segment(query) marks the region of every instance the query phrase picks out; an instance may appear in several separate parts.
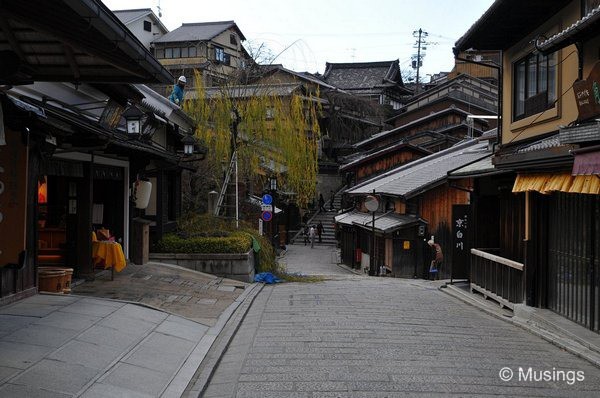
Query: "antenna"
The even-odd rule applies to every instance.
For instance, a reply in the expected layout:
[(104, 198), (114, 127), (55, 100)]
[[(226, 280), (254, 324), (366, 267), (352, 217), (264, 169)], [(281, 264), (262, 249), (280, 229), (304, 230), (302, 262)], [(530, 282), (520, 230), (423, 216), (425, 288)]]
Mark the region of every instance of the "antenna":
[(159, 18), (162, 17), (162, 10), (160, 4), (160, 0), (158, 0), (157, 11), (158, 9), (158, 14)]

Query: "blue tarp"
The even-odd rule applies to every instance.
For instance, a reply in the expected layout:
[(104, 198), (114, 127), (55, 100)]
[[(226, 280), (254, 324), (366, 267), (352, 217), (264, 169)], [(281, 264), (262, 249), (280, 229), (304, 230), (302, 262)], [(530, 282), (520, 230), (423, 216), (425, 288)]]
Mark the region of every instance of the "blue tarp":
[(257, 274), (256, 273), (254, 280), (256, 282), (270, 284), (282, 282), (282, 280), (278, 278), (273, 274), (269, 272), (265, 272)]

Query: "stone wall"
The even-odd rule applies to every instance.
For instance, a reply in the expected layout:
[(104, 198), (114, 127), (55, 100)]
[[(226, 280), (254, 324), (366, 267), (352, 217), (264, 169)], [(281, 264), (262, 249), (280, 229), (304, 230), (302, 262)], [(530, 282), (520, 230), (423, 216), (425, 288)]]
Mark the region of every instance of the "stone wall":
[(247, 282), (253, 282), (255, 273), (254, 268), (254, 253), (251, 249), (249, 252), (240, 254), (190, 254), (168, 253), (150, 253), (150, 261), (159, 262), (181, 266), (186, 268), (219, 276)]

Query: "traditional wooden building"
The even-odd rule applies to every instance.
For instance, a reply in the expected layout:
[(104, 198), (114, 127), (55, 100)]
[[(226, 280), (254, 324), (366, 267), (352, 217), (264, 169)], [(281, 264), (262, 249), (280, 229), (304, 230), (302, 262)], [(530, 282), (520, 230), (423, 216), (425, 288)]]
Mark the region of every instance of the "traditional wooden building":
[(480, 215), (476, 233), (480, 238), (472, 252), (471, 283), (493, 295), (501, 302), (509, 306), (522, 303), (552, 310), (596, 332), (600, 331), (600, 273), (598, 257), (600, 250), (600, 185), (598, 161), (600, 134), (596, 120), (600, 114), (600, 95), (598, 91), (600, 65), (598, 51), (600, 19), (600, 3), (596, 1), (535, 1), (497, 0), (456, 44), (455, 54), (468, 50), (502, 50), (502, 122), (499, 127), (499, 147), (492, 160), (495, 168), (506, 173), (500, 176), (484, 178), (476, 194), (480, 207), (474, 211)]
[(496, 85), (492, 83), (466, 75), (460, 75), (452, 79), (428, 89), (409, 101), (392, 117), (385, 122), (396, 127), (376, 134), (354, 145), (358, 150), (373, 150), (377, 148), (383, 148), (400, 141), (409, 142), (432, 151), (438, 151), (449, 147), (465, 137), (476, 137), (496, 125), (495, 115), (497, 111), (498, 93)]
[[(433, 236), (436, 242), (441, 245), (445, 253), (445, 258), (441, 271), (441, 277), (449, 277), (452, 267), (452, 248), (456, 242), (452, 235), (453, 206), (468, 204), (470, 199), (469, 191), (471, 182), (467, 179), (464, 183), (450, 184), (447, 178), (447, 172), (490, 155), (488, 142), (470, 139), (447, 149), (413, 161), (370, 179), (346, 191), (346, 194), (356, 198), (356, 208), (351, 212), (337, 216), (336, 221), (340, 235), (343, 263), (356, 266), (357, 260), (355, 249), (368, 254), (373, 253), (375, 260), (369, 258), (369, 262), (374, 261), (378, 268), (384, 265), (393, 275), (407, 277), (426, 277), (428, 268), (427, 262), (429, 251), (425, 241)], [(373, 221), (369, 218), (373, 215), (365, 212), (364, 199), (371, 194), (379, 197), (380, 206), (375, 215), (375, 246), (372, 252)]]
[[(33, 1), (28, 3), (4, 2), (0, 6), (5, 25), (0, 34), (0, 48), (5, 66), (0, 76), (2, 109), (0, 124), (0, 234), (0, 304), (13, 301), (36, 292), (36, 269), (41, 259), (40, 240), (45, 242), (44, 248), (56, 248), (58, 259), (73, 267), (80, 276), (93, 275), (91, 234), (94, 217), (100, 215), (97, 204), (104, 203), (102, 220), (113, 224), (127, 251), (129, 197), (131, 174), (137, 172), (132, 157), (176, 159), (165, 151), (116, 131), (124, 109), (145, 97), (134, 86), (113, 83), (169, 82), (173, 78), (112, 13), (99, 1), (75, 3), (64, 1), (49, 2)], [(63, 101), (70, 95), (91, 100), (86, 103)]]
[(404, 87), (398, 60), (393, 61), (369, 62), (345, 63), (326, 63), (325, 73), (321, 76), (325, 82), (340, 89), (352, 94), (370, 99), (373, 102), (380, 105), (387, 105), (392, 109), (399, 109), (404, 102), (406, 97), (412, 94), (412, 91)]
[(194, 70), (202, 71), (203, 86), (207, 87), (222, 85), (226, 83), (237, 82), (240, 73), (252, 59), (241, 43), (247, 39), (234, 21), (215, 21), (217, 22), (184, 23), (179, 27), (155, 39), (151, 44), (156, 58), (175, 76), (185, 75), (187, 79), (187, 86), (193, 88), (195, 79)]
[(425, 149), (402, 141), (398, 143), (382, 149), (376, 149), (356, 156), (346, 163), (340, 166), (339, 170), (341, 174), (346, 176), (345, 180), (349, 188), (366, 180), (394, 168), (431, 154), (431, 152)]

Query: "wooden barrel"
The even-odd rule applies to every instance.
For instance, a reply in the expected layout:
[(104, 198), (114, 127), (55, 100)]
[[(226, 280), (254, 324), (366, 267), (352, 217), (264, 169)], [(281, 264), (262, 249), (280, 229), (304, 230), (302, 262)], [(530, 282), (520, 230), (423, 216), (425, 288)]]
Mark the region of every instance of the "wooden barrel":
[[(62, 293), (63, 291), (66, 275), (65, 270), (58, 267), (38, 267), (38, 291), (43, 292)], [(43, 269), (45, 268), (51, 268), (49, 269)]]
[(65, 278), (63, 290), (63, 293), (68, 294), (72, 293), (71, 292), (71, 285), (73, 272), (73, 268), (64, 268), (65, 274)]

